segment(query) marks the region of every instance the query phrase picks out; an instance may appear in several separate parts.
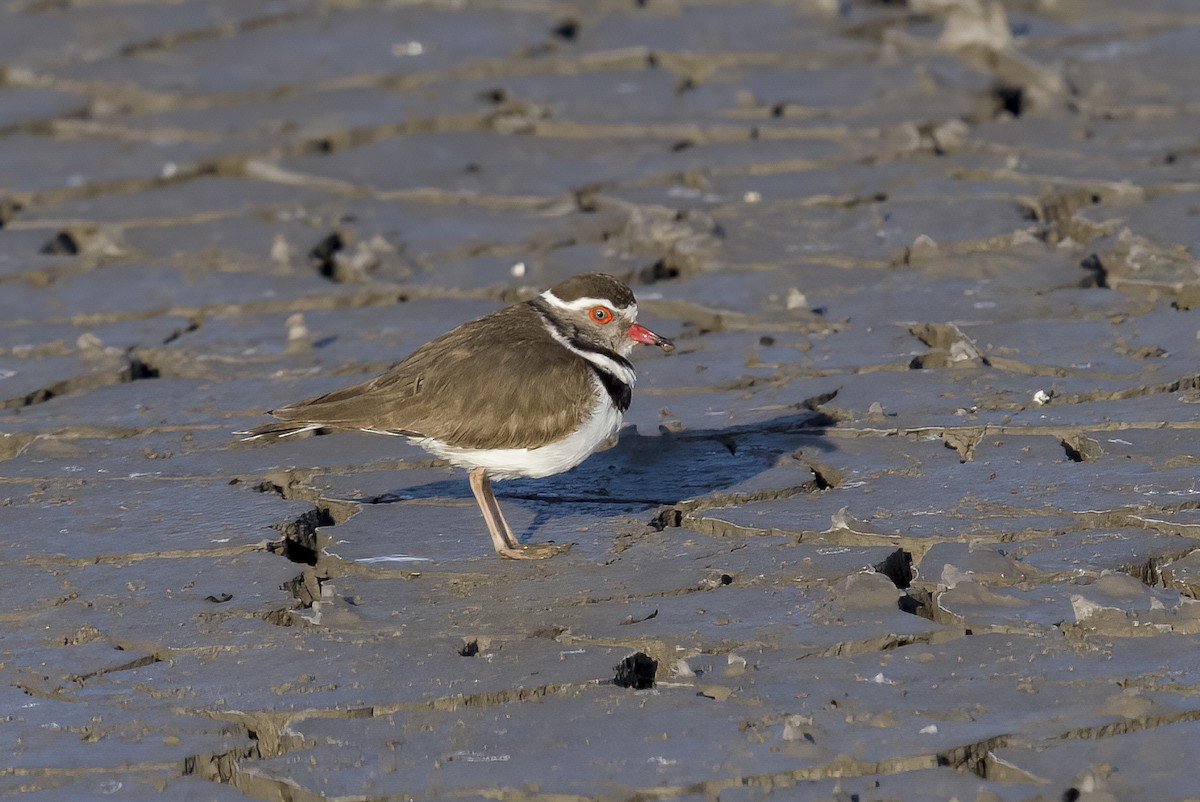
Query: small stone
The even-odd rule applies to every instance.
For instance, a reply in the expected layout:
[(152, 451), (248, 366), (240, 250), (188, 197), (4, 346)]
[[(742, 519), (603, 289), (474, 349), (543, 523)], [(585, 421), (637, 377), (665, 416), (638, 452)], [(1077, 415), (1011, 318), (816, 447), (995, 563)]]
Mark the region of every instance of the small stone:
[(92, 332), (86, 332), (77, 337), (76, 346), (81, 350), (93, 350), (102, 348), (103, 344), (100, 338)]
[(938, 583), (941, 586), (947, 589), (953, 589), (960, 584), (973, 581), (973, 572), (965, 570), (951, 564), (947, 563), (943, 567)]
[(1012, 246), (1016, 246), (1036, 244), (1041, 244), (1041, 240), (1037, 237), (1035, 233), (1024, 229), (1013, 232), (1010, 243)]
[(392, 46), (392, 55), (399, 57), (410, 56), (417, 56), (422, 55), (425, 51), (424, 45), (418, 41), (406, 41)]
[(785, 719), (782, 737), (784, 741), (814, 740), (812, 733), (813, 721), (813, 717), (794, 714), (789, 716)]
[(301, 343), (306, 343), (310, 337), (310, 333), (307, 327), (303, 313), (298, 312), (289, 316), (286, 321), (287, 339), (289, 346)]
[(270, 259), (275, 263), (281, 265), (286, 265), (290, 262), (291, 256), (291, 248), (287, 241), (282, 234), (276, 234), (273, 240), (270, 251)]
[(908, 252), (908, 260), (910, 264), (924, 262), (934, 258), (938, 255), (940, 249), (938, 245), (932, 238), (925, 234), (921, 234), (915, 239)]
[(673, 662), (671, 668), (675, 676), (685, 678), (695, 677), (696, 673), (690, 667), (686, 660), (681, 658)]
[(966, 123), (958, 119), (952, 119), (936, 127), (932, 133), (933, 139), (939, 150), (946, 152), (951, 152), (961, 149), (968, 140), (970, 130)]
[(999, 3), (965, 2), (951, 6), (938, 44), (950, 49), (958, 49), (973, 46), (982, 46), (991, 50), (1003, 50), (1011, 48), (1013, 44), (1011, 28), (1007, 20), (1004, 8)]
[(805, 309), (809, 308), (809, 304), (805, 294), (795, 288), (790, 287), (785, 304), (787, 310)]

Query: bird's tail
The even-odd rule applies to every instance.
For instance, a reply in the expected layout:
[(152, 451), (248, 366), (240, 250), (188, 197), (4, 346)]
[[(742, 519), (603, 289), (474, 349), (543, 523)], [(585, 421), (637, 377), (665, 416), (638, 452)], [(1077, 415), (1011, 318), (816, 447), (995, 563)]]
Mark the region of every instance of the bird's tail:
[(276, 422), (267, 424), (247, 430), (234, 432), (235, 435), (242, 435), (242, 441), (248, 441), (268, 437), (282, 438), (320, 429), (322, 425), (317, 423), (295, 422)]

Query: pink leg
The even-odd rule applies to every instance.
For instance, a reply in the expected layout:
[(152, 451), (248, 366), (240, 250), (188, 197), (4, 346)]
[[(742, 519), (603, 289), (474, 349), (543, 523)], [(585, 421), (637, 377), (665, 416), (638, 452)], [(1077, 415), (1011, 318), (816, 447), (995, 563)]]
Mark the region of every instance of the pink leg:
[(471, 470), (469, 474), (471, 488), (483, 515), (497, 554), (512, 559), (542, 559), (564, 551), (570, 547), (551, 544), (534, 547), (521, 545), (513, 534), (501, 511), (484, 468), (476, 467)]

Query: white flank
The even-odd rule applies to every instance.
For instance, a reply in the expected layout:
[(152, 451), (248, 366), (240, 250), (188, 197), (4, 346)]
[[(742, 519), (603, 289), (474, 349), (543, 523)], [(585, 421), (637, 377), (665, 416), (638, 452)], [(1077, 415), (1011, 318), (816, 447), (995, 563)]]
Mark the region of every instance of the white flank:
[(597, 401), (594, 411), (581, 428), (562, 439), (537, 448), (477, 449), (453, 447), (433, 438), (410, 438), (411, 442), (459, 467), (469, 468), (484, 467), (491, 478), (499, 480), (520, 477), (540, 478), (566, 471), (582, 462), (600, 445), (616, 433), (622, 420), (622, 413), (613, 405), (597, 376), (593, 378)]

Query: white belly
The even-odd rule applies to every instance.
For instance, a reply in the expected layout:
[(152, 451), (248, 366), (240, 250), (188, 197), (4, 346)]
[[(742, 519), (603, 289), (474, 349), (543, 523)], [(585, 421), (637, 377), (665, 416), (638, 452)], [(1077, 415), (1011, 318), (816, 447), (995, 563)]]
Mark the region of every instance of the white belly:
[(579, 430), (558, 441), (537, 448), (471, 449), (454, 447), (432, 438), (411, 438), (411, 442), (459, 467), (469, 468), (484, 467), (491, 478), (499, 480), (520, 477), (540, 478), (563, 472), (572, 468), (588, 457), (594, 450), (617, 432), (622, 420), (622, 414), (611, 402), (606, 393), (602, 391), (598, 395), (598, 402), (592, 415)]

